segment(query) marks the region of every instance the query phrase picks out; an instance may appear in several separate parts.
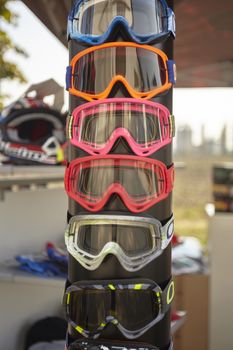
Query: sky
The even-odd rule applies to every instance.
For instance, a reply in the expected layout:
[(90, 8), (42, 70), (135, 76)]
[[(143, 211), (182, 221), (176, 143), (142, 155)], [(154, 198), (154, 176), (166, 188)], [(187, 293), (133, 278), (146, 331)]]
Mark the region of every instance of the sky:
[[(9, 102), (20, 96), (27, 88), (30, 84), (39, 82), (53, 77), (60, 85), (65, 86), (65, 69), (68, 63), (68, 51), (47, 29), (27, 7), (20, 1), (14, 1), (10, 6), (12, 10), (19, 15), (18, 26), (14, 27), (1, 24), (7, 31), (11, 38), (29, 54), (29, 59), (12, 54), (8, 54), (9, 59), (16, 62), (24, 73), (29, 83), (25, 85), (14, 82), (1, 82), (0, 88), (3, 93), (11, 95)], [(224, 123), (227, 123), (230, 136), (232, 140), (233, 120), (233, 110), (232, 106), (233, 94), (233, 88), (214, 88), (208, 89), (204, 88), (186, 89), (174, 88), (174, 107), (173, 111), (176, 118), (177, 125), (189, 124), (194, 131), (193, 139), (194, 143), (198, 144), (200, 140), (200, 134), (201, 126), (205, 124), (205, 129), (206, 137), (217, 138), (221, 132)], [(66, 104), (69, 99), (66, 92)]]

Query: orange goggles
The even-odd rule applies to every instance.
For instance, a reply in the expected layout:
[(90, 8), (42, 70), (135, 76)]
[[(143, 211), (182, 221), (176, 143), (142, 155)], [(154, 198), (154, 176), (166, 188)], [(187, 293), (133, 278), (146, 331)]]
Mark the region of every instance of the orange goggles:
[(107, 98), (116, 83), (122, 83), (133, 98), (151, 99), (153, 97), (170, 89), (176, 80), (176, 67), (174, 61), (168, 59), (165, 53), (158, 49), (147, 45), (141, 45), (130, 42), (113, 42), (89, 48), (74, 56), (70, 64), (67, 68), (66, 79), (66, 88), (71, 94), (82, 98), (89, 101)]

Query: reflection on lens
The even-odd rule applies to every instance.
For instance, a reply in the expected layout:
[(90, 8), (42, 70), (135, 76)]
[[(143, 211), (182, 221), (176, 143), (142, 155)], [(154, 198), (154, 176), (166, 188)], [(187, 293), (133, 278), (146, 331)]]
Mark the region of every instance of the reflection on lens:
[(128, 226), (119, 226), (117, 239), (118, 243), (123, 249), (126, 254), (130, 257), (136, 256), (150, 251), (153, 247), (153, 245), (152, 236), (150, 231), (149, 228), (144, 227)]
[(97, 224), (97, 223), (93, 225), (83, 225), (79, 228), (77, 245), (83, 250), (88, 253), (94, 255), (98, 255), (102, 250), (107, 243), (112, 241), (113, 233), (112, 233), (114, 229), (112, 225), (105, 225)]
[(122, 128), (126, 129), (135, 141), (139, 144), (146, 145), (162, 139), (161, 134), (159, 118), (154, 115), (146, 113), (142, 111), (126, 110), (113, 110), (106, 109), (106, 111), (93, 114), (87, 118), (83, 118), (81, 128), (81, 133), (80, 137), (82, 141), (92, 144), (93, 146), (104, 147), (109, 140), (111, 136), (118, 128)]
[(157, 316), (159, 312), (159, 307), (156, 303), (156, 299), (153, 295), (153, 292), (150, 290), (128, 290), (117, 290), (116, 297), (116, 311), (119, 322), (122, 326), (131, 331), (135, 331), (144, 327), (151, 323)]
[(133, 89), (138, 92), (145, 93), (157, 88), (162, 87), (166, 82), (166, 70), (162, 58), (156, 53), (146, 49), (137, 47), (118, 46), (114, 47), (108, 47), (90, 52), (79, 58), (75, 65), (74, 86), (77, 90), (90, 94), (99, 94), (105, 91), (114, 77), (118, 75), (124, 77)]
[[(158, 189), (159, 187), (157, 175), (153, 170), (153, 165), (149, 168), (145, 168), (142, 163), (138, 162), (133, 163), (131, 166), (127, 166), (127, 162), (121, 161), (119, 165), (113, 161), (111, 167), (108, 166), (109, 162), (107, 163), (103, 160), (91, 161), (91, 168), (81, 168), (80, 170), (77, 187), (78, 192), (89, 196), (98, 197), (102, 197), (111, 185), (115, 183), (119, 184), (124, 187), (124, 188), (131, 197), (140, 200), (141, 197), (149, 197), (158, 194)], [(102, 166), (105, 162), (106, 166)]]
[[(70, 298), (70, 304), (71, 306), (69, 310), (69, 316), (71, 320), (81, 327), (91, 332), (95, 331), (105, 319), (106, 315), (109, 311), (111, 304), (111, 292), (104, 290), (97, 290), (86, 289), (72, 292), (71, 291)], [(98, 307), (95, 306), (98, 305)]]
[(144, 35), (159, 34), (166, 30), (166, 22), (164, 10), (160, 0), (149, 0), (145, 1), (137, 0), (117, 0), (111, 1), (107, 0), (99, 1), (100, 0), (93, 1), (90, 0), (85, 2), (79, 7), (79, 11), (75, 14), (74, 18), (79, 18), (79, 21), (74, 22), (76, 26), (74, 29), (82, 34), (100, 36), (105, 33), (116, 16), (122, 16), (127, 22), (129, 27), (133, 30), (136, 35)]

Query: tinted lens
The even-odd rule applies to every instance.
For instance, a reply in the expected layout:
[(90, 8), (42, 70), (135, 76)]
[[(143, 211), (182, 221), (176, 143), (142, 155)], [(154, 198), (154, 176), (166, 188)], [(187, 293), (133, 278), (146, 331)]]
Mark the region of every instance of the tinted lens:
[(111, 292), (107, 290), (99, 290), (85, 289), (80, 291), (71, 292), (70, 296), (69, 309), (69, 317), (73, 322), (81, 327), (85, 330), (92, 332), (96, 330), (105, 319), (106, 315), (108, 316), (111, 305)]
[(77, 242), (79, 248), (90, 254), (94, 255), (98, 255), (102, 250), (107, 243), (112, 241), (112, 238), (114, 226), (110, 225), (101, 225), (96, 223), (94, 224), (89, 224), (83, 225), (79, 227)]
[(145, 93), (157, 88), (162, 87), (166, 82), (166, 68), (161, 57), (154, 52), (141, 48), (118, 46), (120, 47), (113, 47), (100, 49), (89, 53), (81, 57), (76, 63), (74, 71), (74, 79), (73, 84), (76, 89), (85, 93), (94, 94), (99, 94), (105, 91), (105, 90), (116, 75), (123, 76), (135, 91)]
[(152, 250), (153, 246), (152, 234), (151, 233), (149, 229), (149, 228), (144, 227), (128, 226), (125, 225), (118, 228), (117, 243), (121, 246), (123, 250), (129, 257), (133, 257), (138, 255), (141, 254), (146, 253)]
[(103, 196), (112, 184), (118, 184), (122, 186), (131, 198), (140, 202), (143, 200), (159, 195), (164, 188), (164, 180), (162, 177), (161, 170), (158, 166), (140, 161), (129, 161), (121, 159), (102, 159), (98, 160), (89, 161), (87, 166), (80, 165), (76, 177), (74, 174), (74, 178), (76, 181), (76, 186), (74, 180), (73, 183), (76, 188), (73, 189), (87, 199), (92, 200), (92, 197), (98, 198), (102, 198)]
[(117, 290), (116, 295), (116, 310), (117, 318), (120, 324), (128, 330), (135, 331), (140, 329), (148, 325), (158, 316), (159, 312), (159, 305), (157, 302), (155, 295), (151, 290), (129, 290), (125, 289), (123, 290)]
[(112, 242), (117, 242), (125, 253), (130, 257), (137, 256), (140, 254), (150, 252), (153, 247), (153, 243), (152, 234), (149, 227), (143, 226), (139, 222), (135, 225), (125, 223), (122, 221), (115, 222), (113, 221), (108, 223), (94, 221), (93, 223), (88, 224), (80, 225), (77, 233), (77, 243), (79, 248), (90, 254), (94, 255), (98, 255), (102, 250), (107, 243)]
[(79, 7), (79, 11), (75, 14), (74, 18), (79, 18), (79, 21), (74, 20), (74, 30), (82, 34), (96, 35), (99, 36), (105, 33), (113, 20), (117, 16), (123, 16), (127, 22), (129, 27), (133, 30), (135, 34), (141, 35), (160, 34), (167, 28), (164, 16), (165, 11), (160, 0), (148, 0), (144, 1), (138, 0), (90, 0), (83, 3), (83, 5)]
[(97, 108), (89, 109), (86, 112), (86, 117), (82, 118), (80, 125), (81, 134), (79, 137), (83, 142), (91, 144), (93, 147), (100, 148), (104, 146), (116, 129), (121, 128), (126, 129), (135, 141), (137, 143), (142, 146), (146, 147), (146, 145), (158, 142), (162, 139), (162, 132), (160, 122), (160, 114), (162, 118), (163, 113), (156, 108), (148, 108), (144, 105), (125, 103), (113, 104), (105, 104), (101, 105)]

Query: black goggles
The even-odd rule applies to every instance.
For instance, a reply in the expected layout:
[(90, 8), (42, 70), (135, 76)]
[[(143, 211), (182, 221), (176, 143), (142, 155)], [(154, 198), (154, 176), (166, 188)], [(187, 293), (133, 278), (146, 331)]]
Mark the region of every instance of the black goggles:
[(153, 326), (161, 320), (169, 309), (174, 296), (174, 283), (171, 279), (164, 289), (151, 280), (145, 279), (130, 279), (127, 280), (83, 281), (77, 282), (68, 287), (64, 295), (64, 302), (67, 320), (75, 330), (85, 337), (90, 337), (97, 338), (109, 323), (115, 324), (123, 335), (130, 339), (138, 338)]

